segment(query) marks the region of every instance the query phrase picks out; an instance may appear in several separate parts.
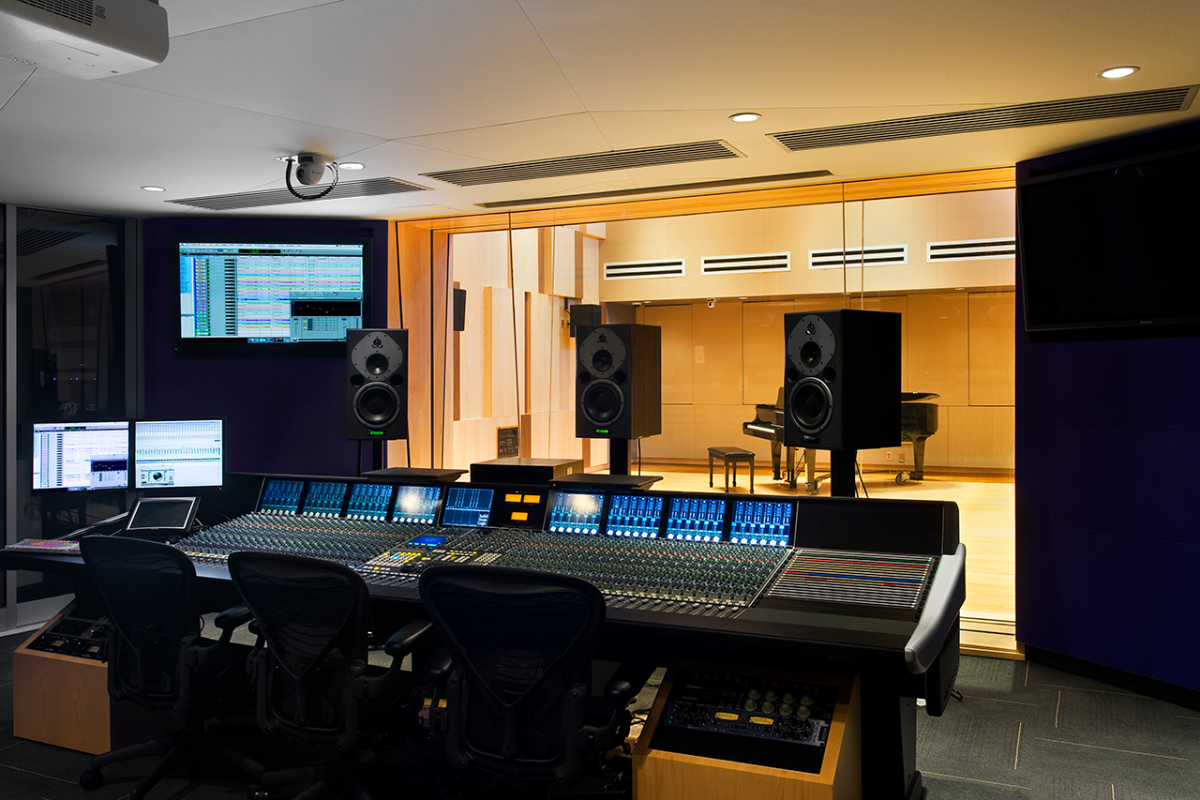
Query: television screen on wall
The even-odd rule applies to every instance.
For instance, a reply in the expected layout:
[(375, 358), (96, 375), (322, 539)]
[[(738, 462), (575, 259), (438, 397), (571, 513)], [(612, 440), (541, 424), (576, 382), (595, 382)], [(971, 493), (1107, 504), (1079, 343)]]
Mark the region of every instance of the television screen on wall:
[(1200, 251), (1190, 239), (1200, 217), (1200, 143), (1179, 148), (1037, 174), (1018, 180), (1018, 233), (1026, 330), (1140, 327), (1200, 323)]
[(177, 240), (179, 307), (176, 329), (176, 356), (188, 357), (273, 356), (285, 355), (344, 356), (346, 330), (370, 327), (372, 246), (370, 238), (313, 238), (215, 239), (194, 236)]

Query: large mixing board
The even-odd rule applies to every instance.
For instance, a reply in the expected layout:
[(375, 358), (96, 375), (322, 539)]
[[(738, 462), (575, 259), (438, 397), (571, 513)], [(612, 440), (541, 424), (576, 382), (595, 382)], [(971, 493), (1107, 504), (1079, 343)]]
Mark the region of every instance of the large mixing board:
[(833, 606), (847, 613), (917, 619), (941, 557), (937, 554), (904, 555), (795, 546), (807, 537), (796, 499), (674, 493), (561, 491), (544, 488), (461, 484), (426, 486), (272, 477), (264, 479), (256, 510), (186, 538), (177, 545), (199, 564), (221, 565), (230, 553), (240, 550), (307, 555), (345, 563), (376, 586), (413, 586), (427, 566), (445, 562), (485, 564), (550, 571), (581, 577), (602, 589), (611, 609), (649, 610), (719, 618), (733, 617), (759, 602), (770, 608)]

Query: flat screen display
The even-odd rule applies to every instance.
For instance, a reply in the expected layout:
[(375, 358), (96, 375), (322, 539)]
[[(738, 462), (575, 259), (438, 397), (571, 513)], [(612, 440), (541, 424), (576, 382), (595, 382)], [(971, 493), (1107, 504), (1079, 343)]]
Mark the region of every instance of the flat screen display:
[(792, 517), (792, 504), (788, 502), (760, 501), (735, 501), (729, 536), (730, 543), (764, 546), (785, 547), (789, 545)]
[(600, 531), (601, 514), (604, 496), (599, 494), (559, 492), (555, 496), (548, 526), (549, 532), (598, 535)]
[(290, 351), (296, 354), (340, 354), (348, 330), (369, 327), (371, 242), (364, 238), (343, 238), (334, 240), (178, 241), (179, 287), (179, 310), (176, 353), (182, 355), (279, 354)]
[(134, 422), (134, 488), (141, 490), (163, 488), (194, 487), (220, 487), (223, 483), (224, 448), (222, 419), (206, 420), (139, 420)]
[(127, 532), (150, 531), (168, 531), (184, 534), (189, 533), (197, 510), (198, 502), (197, 498), (140, 498), (132, 509), (126, 529)]
[(129, 442), (129, 421), (106, 422), (35, 423), (33, 427), (32, 489), (37, 490), (59, 489), (73, 491), (124, 489), (128, 487)]
[(440, 488), (431, 486), (399, 486), (392, 522), (396, 523), (430, 525), (434, 524), (440, 499)]
[(663, 512), (663, 501), (661, 497), (640, 494), (636, 495), (613, 495), (607, 517), (606, 534), (613, 536), (636, 538), (658, 538)]
[(708, 542), (721, 542), (725, 511), (725, 500), (694, 498), (672, 498), (666, 524), (667, 529), (666, 538), (678, 540)]
[(442, 517), (442, 526), (452, 526), (487, 527), (489, 523), (494, 491), (488, 488), (450, 487)]

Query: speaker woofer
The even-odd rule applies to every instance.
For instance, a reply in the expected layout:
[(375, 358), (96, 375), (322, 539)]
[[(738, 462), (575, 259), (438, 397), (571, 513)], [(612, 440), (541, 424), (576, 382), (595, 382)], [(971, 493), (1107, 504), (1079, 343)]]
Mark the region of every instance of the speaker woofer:
[(372, 382), (363, 386), (354, 397), (353, 408), (355, 416), (361, 424), (369, 428), (385, 428), (396, 419), (400, 410), (400, 399), (395, 390), (390, 384), (382, 382)]
[(585, 388), (580, 397), (581, 409), (588, 420), (594, 425), (608, 425), (620, 417), (624, 404), (624, 394), (618, 386), (610, 381), (594, 381)]
[(833, 397), (829, 387), (821, 380), (812, 377), (801, 379), (792, 389), (788, 405), (790, 414), (794, 423), (803, 433), (810, 434), (817, 433), (829, 424), (832, 415)]

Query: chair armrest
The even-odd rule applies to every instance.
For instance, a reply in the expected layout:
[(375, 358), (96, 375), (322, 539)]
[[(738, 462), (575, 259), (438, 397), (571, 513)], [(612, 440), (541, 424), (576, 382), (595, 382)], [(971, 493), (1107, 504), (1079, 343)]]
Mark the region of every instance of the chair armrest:
[(222, 631), (221, 642), (227, 642), (235, 629), (251, 621), (253, 616), (248, 607), (243, 604), (228, 609), (218, 614), (214, 620), (214, 625)]
[(655, 667), (637, 663), (622, 663), (605, 687), (604, 692), (604, 698), (610, 705), (617, 709), (623, 709), (642, 689), (654, 671)]
[(413, 620), (406, 624), (389, 638), (384, 646), (385, 653), (394, 658), (402, 657), (412, 652), (417, 644), (432, 628), (432, 624), (424, 620)]
[(444, 648), (439, 647), (433, 651), (428, 660), (426, 673), (428, 678), (437, 683), (442, 682), (449, 674), (452, 668), (453, 664), (452, 658), (449, 652)]

